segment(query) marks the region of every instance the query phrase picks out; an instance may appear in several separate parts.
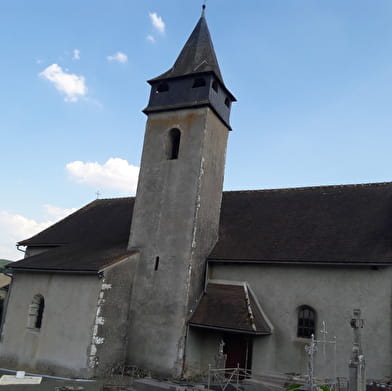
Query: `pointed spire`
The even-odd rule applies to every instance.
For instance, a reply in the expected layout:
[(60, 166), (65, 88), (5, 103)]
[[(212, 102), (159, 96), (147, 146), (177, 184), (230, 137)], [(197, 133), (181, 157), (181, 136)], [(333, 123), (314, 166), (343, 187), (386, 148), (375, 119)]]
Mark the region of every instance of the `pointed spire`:
[(172, 68), (166, 72), (151, 81), (162, 79), (178, 77), (198, 73), (209, 72), (213, 71), (218, 78), (223, 84), (223, 79), (220, 70), (207, 24), (205, 17), (205, 6), (203, 3), (202, 14), (198, 22)]
[(205, 6), (204, 4), (201, 16), (193, 31), (188, 39), (171, 69), (159, 76), (148, 81), (151, 87), (149, 103), (143, 112), (148, 115), (153, 112), (157, 112), (209, 106), (228, 128), (231, 129), (229, 121), (231, 105), (236, 99), (224, 84), (205, 18)]

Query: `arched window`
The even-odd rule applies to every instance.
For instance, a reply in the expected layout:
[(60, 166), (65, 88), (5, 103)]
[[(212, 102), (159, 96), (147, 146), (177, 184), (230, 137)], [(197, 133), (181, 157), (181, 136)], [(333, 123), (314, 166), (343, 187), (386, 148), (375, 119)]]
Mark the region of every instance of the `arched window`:
[(164, 82), (160, 83), (157, 87), (156, 92), (157, 93), (167, 92), (169, 90), (169, 86), (168, 83)]
[(192, 89), (193, 88), (197, 88), (202, 87), (206, 85), (206, 82), (204, 78), (196, 78), (193, 83)]
[(311, 338), (311, 335), (315, 333), (316, 315), (315, 310), (308, 306), (305, 305), (298, 308), (298, 317), (297, 336), (301, 338)]
[(38, 294), (34, 296), (29, 308), (28, 320), (27, 327), (31, 329), (39, 329), (41, 328), (44, 310), (45, 304), (44, 298), (42, 295)]
[(227, 96), (224, 102), (227, 107), (230, 108), (231, 104), (231, 102), (229, 98)]
[(178, 159), (180, 143), (181, 133), (179, 129), (174, 128), (169, 131), (168, 137), (167, 150), (167, 157), (169, 160), (173, 160)]

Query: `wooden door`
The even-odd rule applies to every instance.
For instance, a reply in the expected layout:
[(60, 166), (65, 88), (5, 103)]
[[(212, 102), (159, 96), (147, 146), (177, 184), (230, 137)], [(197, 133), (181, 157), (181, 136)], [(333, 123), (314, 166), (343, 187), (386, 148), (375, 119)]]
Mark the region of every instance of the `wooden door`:
[(226, 368), (237, 368), (237, 364), (242, 369), (251, 369), (252, 347), (252, 340), (249, 336), (241, 334), (228, 333), (224, 335), (224, 340), (225, 344), (224, 348), (224, 352), (227, 356), (226, 361)]

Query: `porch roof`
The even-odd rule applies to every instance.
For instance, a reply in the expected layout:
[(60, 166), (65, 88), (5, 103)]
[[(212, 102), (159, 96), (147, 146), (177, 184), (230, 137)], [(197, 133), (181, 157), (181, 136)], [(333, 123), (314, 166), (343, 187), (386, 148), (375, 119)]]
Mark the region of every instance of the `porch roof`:
[(266, 318), (252, 293), (248, 288), (247, 283), (233, 284), (229, 283), (209, 283), (205, 292), (194, 313), (189, 321), (190, 326), (206, 328), (232, 332), (259, 335), (267, 335), (272, 333), (272, 328)]

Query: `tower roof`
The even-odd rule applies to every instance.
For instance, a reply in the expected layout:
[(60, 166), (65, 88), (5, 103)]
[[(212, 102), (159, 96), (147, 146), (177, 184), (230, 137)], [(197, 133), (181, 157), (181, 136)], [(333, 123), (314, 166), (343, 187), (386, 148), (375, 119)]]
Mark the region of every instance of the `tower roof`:
[(223, 85), (224, 84), (211, 38), (203, 10), (202, 15), (171, 69), (150, 81), (155, 81), (163, 79), (180, 77), (192, 74), (208, 72), (213, 72)]

